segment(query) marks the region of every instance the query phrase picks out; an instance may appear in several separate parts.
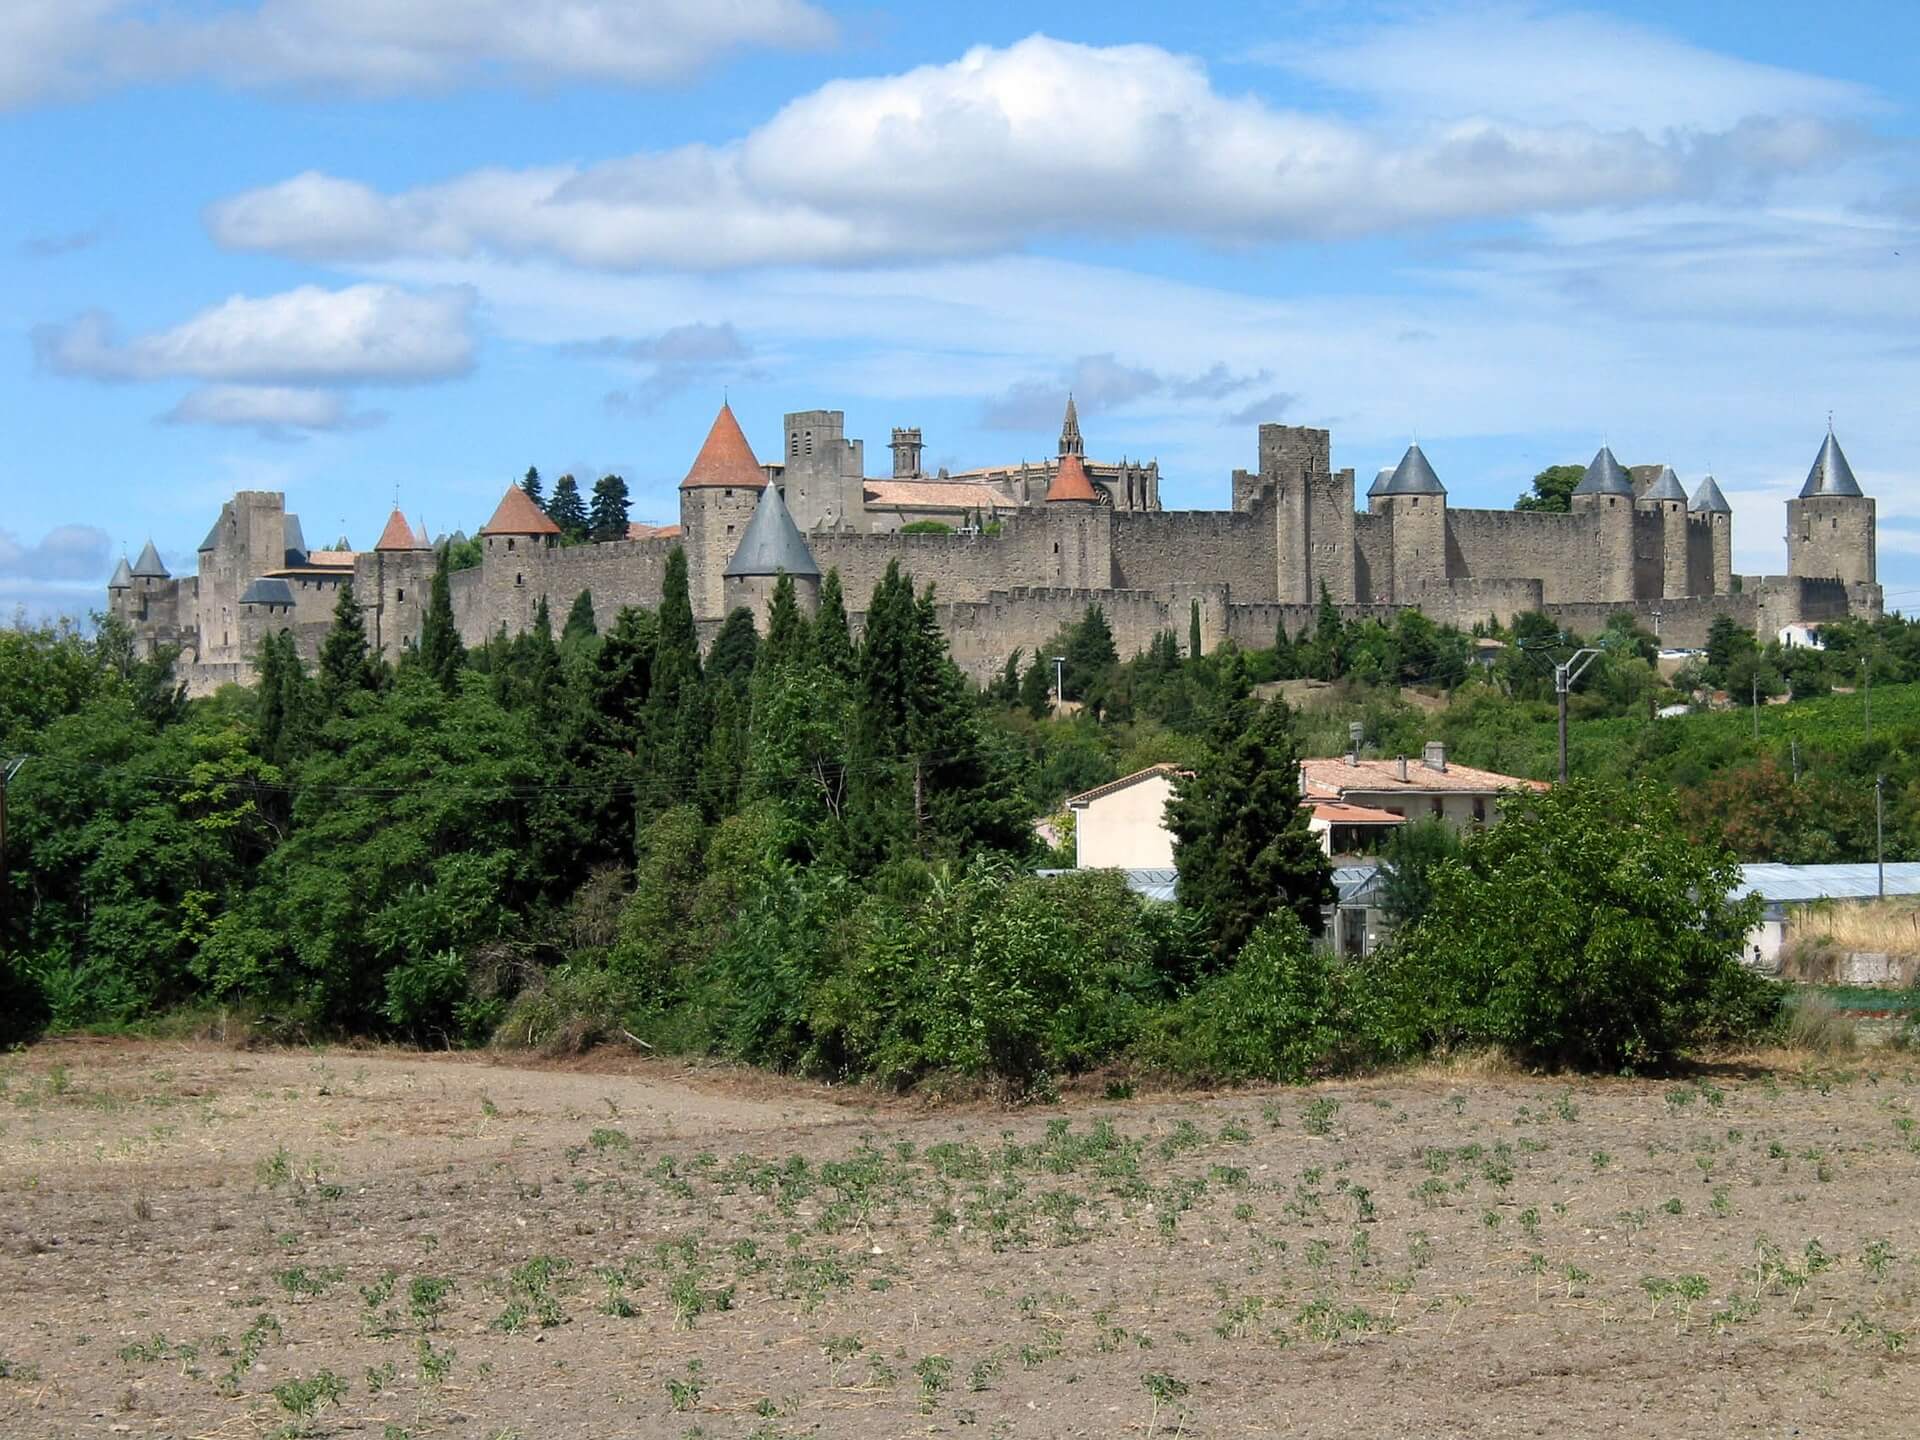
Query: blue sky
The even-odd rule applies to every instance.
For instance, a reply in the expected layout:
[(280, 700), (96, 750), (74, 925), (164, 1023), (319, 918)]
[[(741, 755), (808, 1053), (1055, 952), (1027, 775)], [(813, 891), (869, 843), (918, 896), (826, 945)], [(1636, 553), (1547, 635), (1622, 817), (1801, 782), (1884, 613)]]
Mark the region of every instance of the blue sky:
[(783, 410), (839, 407), (881, 474), (891, 425), (921, 425), (929, 464), (969, 465), (1050, 454), (1064, 391), (1076, 390), (1090, 454), (1160, 458), (1166, 504), (1222, 507), (1262, 419), (1331, 427), (1336, 461), (1368, 477), (1417, 436), (1459, 505), (1507, 505), (1540, 465), (1588, 458), (1603, 440), (1627, 462), (1671, 462), (1691, 489), (1710, 468), (1736, 508), (1736, 566), (1749, 573), (1783, 570), (1783, 505), (1811, 465), (1829, 414), (1880, 515), (1881, 577), (1896, 608), (1920, 605), (1920, 507), (1907, 460), (1920, 452), (1920, 175), (1908, 64), (1920, 47), (1920, 9), (1891, 5), (927, 5), (879, 10), (793, 0), (9, 0), (0, 16), (0, 402), (11, 443), (0, 515), (0, 610), (86, 612), (118, 555), (152, 537), (180, 573), (223, 498), (237, 488), (284, 489), (311, 539), (371, 543), (395, 494), (435, 532), (475, 528), (524, 467), (628, 477), (638, 519), (673, 519), (676, 486), (725, 390), (759, 451), (776, 450)]

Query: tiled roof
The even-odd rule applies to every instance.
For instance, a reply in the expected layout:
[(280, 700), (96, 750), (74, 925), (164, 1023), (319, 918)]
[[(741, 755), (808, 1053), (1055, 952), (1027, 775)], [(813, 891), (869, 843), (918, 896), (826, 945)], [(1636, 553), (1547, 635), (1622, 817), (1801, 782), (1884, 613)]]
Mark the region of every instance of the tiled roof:
[(1084, 464), (1078, 455), (1070, 453), (1060, 457), (1059, 464), (1045, 498), (1047, 503), (1070, 502), (1095, 502), (1100, 498), (1087, 474)]
[(1337, 801), (1312, 800), (1313, 818), (1332, 824), (1370, 824), (1391, 825), (1404, 824), (1407, 817), (1389, 811)]
[(1141, 770), (1068, 798), (1065, 804), (1070, 807), (1082, 805), (1149, 779), (1164, 776), (1169, 778), (1189, 773), (1173, 763), (1160, 763)]
[(1351, 765), (1345, 757), (1303, 759), (1301, 765), (1310, 799), (1341, 798), (1351, 791), (1416, 793), (1445, 792), (1486, 794), (1509, 788), (1548, 789), (1546, 783), (1487, 771), (1449, 761), (1444, 771), (1429, 768), (1418, 756), (1407, 759), (1407, 780), (1400, 780), (1398, 759), (1362, 758)]
[(352, 568), (357, 554), (350, 550), (316, 550), (308, 552), (306, 558), (309, 566), (319, 568)]
[(708, 436), (681, 484), (681, 489), (718, 487), (759, 489), (767, 482), (765, 475), (729, 406), (724, 402), (713, 423)]
[(865, 480), (866, 499), (869, 505), (890, 506), (904, 508), (926, 508), (993, 511), (1000, 508), (1018, 508), (985, 484), (957, 481), (882, 479)]
[(1686, 502), (1688, 498), (1677, 476), (1670, 466), (1662, 466), (1651, 484), (1641, 494), (1640, 498), (1645, 500)]
[(628, 525), (627, 536), (628, 540), (671, 539), (681, 538), (683, 528), (678, 524), (656, 526), (633, 522)]
[(426, 548), (400, 510), (395, 507), (374, 547), (377, 551), (407, 551)]
[(481, 531), (481, 535), (558, 536), (562, 531), (516, 483), (508, 488), (493, 516)]

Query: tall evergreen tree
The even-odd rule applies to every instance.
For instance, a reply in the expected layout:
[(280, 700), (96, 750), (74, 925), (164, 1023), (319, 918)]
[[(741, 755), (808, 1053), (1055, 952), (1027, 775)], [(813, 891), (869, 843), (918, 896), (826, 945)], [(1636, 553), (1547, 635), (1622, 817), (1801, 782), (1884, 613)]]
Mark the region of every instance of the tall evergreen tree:
[(805, 656), (809, 641), (807, 622), (799, 609), (792, 577), (784, 572), (777, 577), (769, 608), (767, 637), (759, 655), (759, 664), (770, 671), (800, 662)]
[(563, 652), (574, 653), (597, 637), (597, 625), (591, 591), (583, 589), (574, 599), (563, 627), (560, 642)]
[(835, 567), (830, 569), (822, 584), (818, 612), (812, 627), (814, 656), (820, 665), (836, 676), (851, 679), (855, 672), (855, 659), (840, 577)]
[(642, 823), (662, 809), (694, 801), (706, 742), (701, 662), (691, 606), (687, 562), (683, 548), (676, 546), (668, 557), (658, 618), (658, 643), (654, 661), (652, 690), (648, 700), (646, 749), (656, 784), (640, 817)]
[(526, 706), (530, 708), (541, 731), (545, 732), (554, 716), (561, 681), (559, 652), (554, 639), (547, 597), (543, 594), (537, 602), (533, 624), (522, 637), (517, 652), (517, 688)]
[(1310, 811), (1300, 804), (1298, 760), (1288, 708), (1278, 698), (1264, 705), (1253, 699), (1242, 664), (1230, 658), (1205, 757), (1177, 781), (1166, 812), (1179, 874), (1177, 892), (1180, 903), (1198, 912), (1210, 930), (1216, 963), (1228, 964), (1264, 916), (1280, 908), (1291, 909), (1314, 935), (1324, 930), (1322, 907), (1333, 899), (1329, 863), (1309, 829)]
[(310, 746), (317, 719), (317, 697), (291, 633), (284, 631), (265, 635), (256, 654), (255, 667), (258, 678), (254, 700), (260, 757), (269, 763), (283, 767), (302, 758)]
[(626, 482), (619, 475), (607, 474), (594, 484), (588, 520), (589, 536), (595, 541), (612, 541), (626, 538), (629, 521), (629, 494)]
[(357, 600), (352, 582), (347, 580), (341, 585), (334, 609), (333, 622), (321, 647), (318, 664), (318, 679), (324, 706), (328, 713), (336, 712), (354, 692), (377, 689), (377, 668), (369, 653), (363, 610)]
[(520, 484), (522, 491), (538, 506), (545, 510), (543, 482), (537, 467), (529, 466)]
[(1020, 682), (1019, 697), (1031, 718), (1037, 720), (1045, 718), (1052, 706), (1056, 672), (1045, 656), (1037, 652)]
[(588, 512), (574, 477), (569, 473), (558, 477), (546, 513), (561, 530), (565, 539), (574, 542), (584, 541), (588, 537), (589, 523)]
[(760, 646), (751, 611), (744, 607), (737, 607), (727, 615), (706, 660), (706, 672), (710, 681), (727, 684), (738, 693), (744, 693), (752, 678)]
[(1199, 601), (1196, 597), (1190, 603), (1190, 613), (1188, 655), (1192, 658), (1200, 658), (1203, 652), (1202, 646), (1201, 614)]
[(440, 552), (431, 585), (428, 606), (423, 621), (417, 654), (419, 665), (451, 695), (457, 685), (457, 676), (465, 661), (465, 648), (454, 621), (451, 604), (448, 556), (444, 549)]

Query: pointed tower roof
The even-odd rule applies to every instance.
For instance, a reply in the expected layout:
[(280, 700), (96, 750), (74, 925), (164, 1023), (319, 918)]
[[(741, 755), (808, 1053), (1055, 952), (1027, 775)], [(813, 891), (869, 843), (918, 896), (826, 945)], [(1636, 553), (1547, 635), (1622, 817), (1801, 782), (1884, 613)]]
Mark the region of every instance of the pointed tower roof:
[(220, 530), (222, 523), (228, 519), (232, 510), (232, 501), (224, 502), (219, 515), (198, 548), (200, 554), (216, 549)]
[(766, 484), (766, 477), (728, 403), (723, 403), (699, 452), (681, 484), (680, 489), (721, 487), (758, 489)]
[(1385, 487), (1379, 493), (1385, 496), (1416, 495), (1445, 495), (1446, 491), (1418, 444), (1414, 443), (1409, 446), (1402, 459), (1394, 469)]
[(1059, 459), (1058, 466), (1045, 497), (1046, 503), (1069, 502), (1098, 502), (1099, 496), (1088, 475), (1080, 455), (1074, 452), (1065, 452)]
[(113, 573), (108, 583), (108, 590), (121, 590), (131, 588), (132, 579), (127, 558), (123, 555), (119, 560)]
[(1590, 495), (1609, 494), (1634, 498), (1634, 491), (1630, 477), (1614, 456), (1609, 447), (1603, 445), (1586, 469), (1584, 476), (1572, 493), (1576, 495)]
[(1687, 502), (1687, 496), (1676, 474), (1670, 466), (1663, 466), (1659, 474), (1640, 498), (1644, 500)]
[(769, 484), (764, 487), (754, 512), (724, 573), (727, 577), (750, 577), (773, 576), (783, 572), (796, 577), (818, 579), (821, 573), (817, 563), (783, 501), (777, 486)]
[(408, 551), (422, 548), (413, 529), (400, 510), (395, 507), (373, 549), (384, 552)]
[(1821, 496), (1840, 496), (1863, 499), (1863, 493), (1830, 427), (1825, 440), (1800, 493), (1800, 499)]
[(481, 535), (556, 536), (563, 532), (516, 483), (509, 486), (493, 516), (481, 530)]
[(1379, 469), (1366, 494), (1370, 498), (1386, 493), (1386, 488), (1394, 472), (1395, 466), (1384, 466)]
[(1059, 444), (1059, 454), (1084, 457), (1084, 446), (1079, 425), (1075, 401), (1070, 390), (1068, 395)]
[(170, 579), (170, 573), (161, 560), (153, 542), (149, 538), (132, 567), (131, 574), (136, 577)]
[(1731, 514), (1731, 508), (1713, 477), (1709, 473), (1696, 490), (1690, 503), (1690, 511), (1697, 513)]

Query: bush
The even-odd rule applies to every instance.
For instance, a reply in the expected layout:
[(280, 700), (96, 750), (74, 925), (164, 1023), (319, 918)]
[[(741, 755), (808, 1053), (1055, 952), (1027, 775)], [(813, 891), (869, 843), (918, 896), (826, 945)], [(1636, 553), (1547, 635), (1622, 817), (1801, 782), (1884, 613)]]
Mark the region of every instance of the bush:
[(1331, 956), (1316, 947), (1291, 911), (1279, 911), (1263, 921), (1229, 970), (1209, 980), (1154, 1020), (1139, 1050), (1143, 1062), (1192, 1077), (1219, 1081), (1272, 1080), (1298, 1083), (1326, 1067), (1342, 1045), (1346, 1034), (1339, 1001), (1340, 979)]
[(1379, 1029), (1390, 1050), (1408, 1053), (1463, 1044), (1498, 1044), (1535, 1063), (1621, 1071), (1664, 1063), (1700, 1036), (1723, 1031), (1725, 1018), (1714, 1009), (1730, 995), (1755, 1012), (1766, 1011), (1765, 990), (1750, 986), (1739, 963), (1746, 935), (1759, 916), (1759, 899), (1731, 900), (1740, 873), (1730, 852), (1688, 838), (1671, 795), (1650, 783), (1627, 787), (1579, 780), (1546, 793), (1510, 795), (1502, 824), (1468, 839), (1460, 858), (1434, 870), (1426, 915), (1390, 945), (1382, 966), (1384, 1008)]

